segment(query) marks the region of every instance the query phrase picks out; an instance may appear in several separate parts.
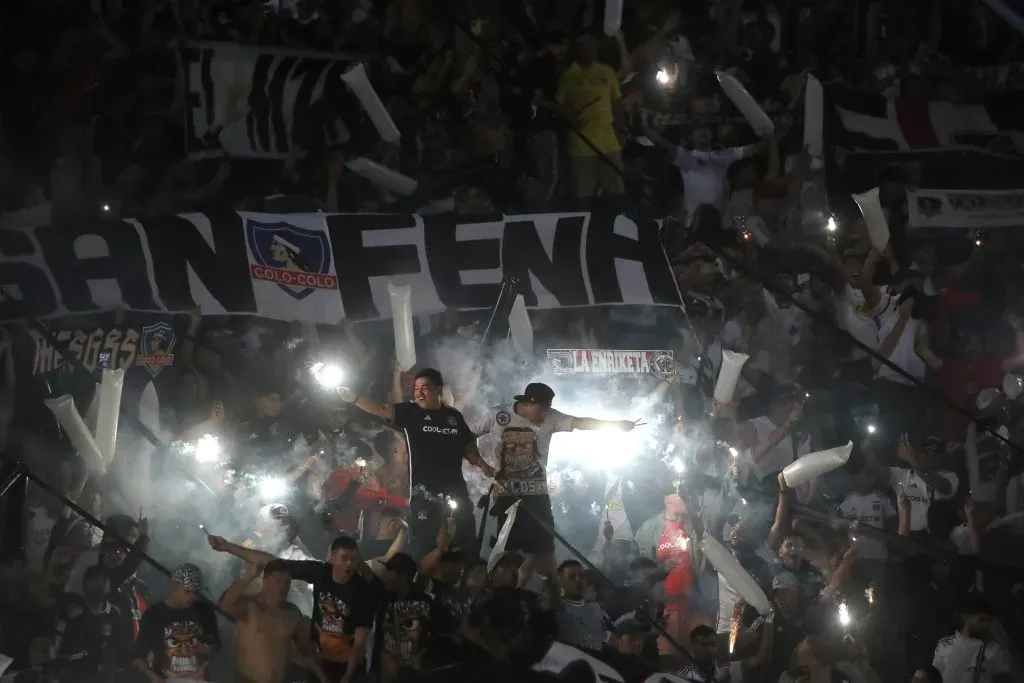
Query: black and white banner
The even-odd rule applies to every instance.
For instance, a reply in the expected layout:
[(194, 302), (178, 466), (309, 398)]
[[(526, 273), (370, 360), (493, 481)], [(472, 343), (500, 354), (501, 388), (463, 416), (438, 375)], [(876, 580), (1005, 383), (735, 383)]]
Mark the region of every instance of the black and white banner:
[(1012, 227), (1024, 227), (1024, 190), (995, 191), (977, 190), (958, 191), (920, 189), (907, 192), (909, 221), (911, 226), (925, 228), (963, 228), (974, 229)]
[(179, 52), (185, 79), (187, 100), (186, 131), (188, 155), (199, 157), (226, 154), (238, 158), (276, 159), (285, 157), (297, 144), (307, 149), (345, 144), (351, 139), (360, 139), (364, 132), (376, 141), (377, 135), (358, 101), (341, 80), (341, 75), (354, 64), (351, 56), (219, 43), (198, 43), (184, 46)]
[(283, 214), (227, 212), (220, 214), (193, 214), (137, 220), (83, 222), (0, 232), (0, 320), (88, 313), (120, 306), (133, 311), (182, 312), (201, 306), (205, 315), (248, 314), (279, 320), (334, 324), (345, 318), (357, 321), (391, 317), (387, 283), (411, 285), (413, 314), (437, 313), (447, 308), (476, 309), (492, 307), (498, 298), (502, 280), (515, 275), (527, 287), (526, 304), (534, 308), (635, 304), (681, 306), (675, 279), (661, 244), (657, 222), (608, 213), (541, 214), (471, 219), (451, 215)]
[(854, 92), (841, 88), (827, 87), (827, 99), (835, 115), (827, 144), (847, 151), (884, 153), (946, 151), (958, 148), (971, 148), (1009, 156), (1018, 156), (1024, 149), (1024, 119), (1018, 113), (1024, 101), (1024, 96), (1015, 94), (986, 97), (983, 104), (965, 104), (934, 100), (888, 99), (884, 96)]
[(993, 93), (998, 92), (1011, 92), (1024, 90), (1024, 62), (1014, 62), (987, 66), (975, 67), (969, 67), (965, 70), (982, 90)]

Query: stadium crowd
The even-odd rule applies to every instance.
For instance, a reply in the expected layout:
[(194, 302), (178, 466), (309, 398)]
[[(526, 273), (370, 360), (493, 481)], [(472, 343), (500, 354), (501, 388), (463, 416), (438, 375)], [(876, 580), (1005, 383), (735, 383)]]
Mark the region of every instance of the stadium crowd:
[[(394, 358), (391, 322), (316, 326), (191, 314), (175, 321), (182, 344), (162, 382), (169, 384), (151, 471), (133, 492), (120, 479), (91, 475), (41, 402), (57, 390), (19, 369), (14, 344), (27, 325), (5, 322), (0, 343), (0, 449), (5, 459), (0, 618), (0, 648), (13, 681), (391, 681), (478, 676), (514, 681), (551, 677), (725, 681), (999, 683), (1021, 679), (1024, 620), (1020, 513), (1024, 511), (1024, 405), (1017, 373), (1024, 364), (1024, 274), (1013, 232), (917, 232), (908, 227), (905, 192), (914, 180), (895, 165), (872, 169), (892, 235), (886, 249), (873, 249), (864, 221), (852, 214), (808, 224), (806, 214), (824, 210), (825, 175), (802, 145), (802, 93), (809, 72), (825, 83), (886, 95), (970, 99), (975, 88), (956, 67), (1012, 60), (1019, 38), (983, 8), (949, 3), (626, 3), (619, 33), (602, 34), (603, 5), (592, 1), (427, 3), (416, 0), (76, 3), (54, 1), (4, 6), (5, 44), (12, 48), (0, 104), (0, 209), (11, 219), (50, 222), (217, 210), (508, 213), (562, 210), (621, 211), (658, 218), (686, 311), (643, 308), (530, 311), (536, 358), (524, 358), (487, 335), (489, 312), (452, 311), (416, 319), (418, 364), (404, 373)], [(363, 54), (403, 139), (360, 152), (417, 180), (424, 191), (401, 199), (345, 168), (354, 145), (298, 144), (284, 160), (190, 159), (180, 145), (185, 92), (175, 47), (192, 40)], [(546, 364), (546, 349), (672, 349), (677, 363), (671, 376), (562, 387)], [(801, 456), (849, 442), (854, 450), (844, 467), (792, 490), (780, 472)], [(776, 125), (760, 139), (720, 90), (713, 70), (726, 69), (742, 82)], [(709, 558), (707, 537), (718, 539), (765, 593), (772, 607), (759, 613)], [(749, 355), (734, 399), (712, 399), (725, 350)], [(149, 447), (122, 423), (118, 459)], [(85, 415), (94, 381), (65, 379)], [(640, 444), (626, 462), (610, 468), (608, 455), (628, 443)], [(554, 452), (574, 440), (591, 431), (568, 461)], [(325, 353), (344, 369), (344, 377), (325, 376)], [(93, 318), (118, 322), (131, 312), (112, 311)], [(19, 460), (40, 479), (17, 478)]]

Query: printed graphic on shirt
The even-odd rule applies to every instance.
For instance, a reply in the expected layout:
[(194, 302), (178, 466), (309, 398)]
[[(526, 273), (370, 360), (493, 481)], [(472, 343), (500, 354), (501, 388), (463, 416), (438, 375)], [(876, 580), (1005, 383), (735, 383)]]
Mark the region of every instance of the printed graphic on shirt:
[(169, 678), (204, 679), (204, 665), (210, 650), (210, 646), (205, 637), (205, 631), (200, 623), (193, 621), (175, 621), (166, 625), (163, 630), (164, 642), (165, 667), (162, 674)]
[(352, 634), (346, 634), (346, 621), (350, 616), (350, 609), (344, 601), (329, 593), (320, 593), (319, 598), (319, 608), (320, 618), (317, 627), (321, 658), (326, 661), (339, 662), (348, 662), (350, 657), (353, 643)]
[(428, 643), (430, 604), (423, 600), (402, 600), (391, 603), (385, 611), (383, 627), (383, 647), (381, 653), (381, 665), (386, 676), (397, 675), (401, 668), (408, 667), (421, 670)]
[(519, 495), (543, 495), (548, 493), (545, 470), (540, 460), (537, 445), (537, 435), (532, 429), (521, 427), (507, 427), (501, 432), (499, 479), (508, 493)]

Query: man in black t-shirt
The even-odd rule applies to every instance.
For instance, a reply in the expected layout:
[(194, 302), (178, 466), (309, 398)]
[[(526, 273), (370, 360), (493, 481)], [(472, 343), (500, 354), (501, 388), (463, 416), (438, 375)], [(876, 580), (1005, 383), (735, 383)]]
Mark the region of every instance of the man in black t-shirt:
[(143, 616), (136, 642), (134, 668), (154, 683), (171, 678), (205, 680), (207, 666), (220, 647), (216, 615), (210, 603), (198, 601), (202, 578), (199, 568), (191, 564), (182, 564), (174, 570), (171, 576), (171, 591), (166, 599), (149, 607)]
[(380, 404), (359, 395), (349, 389), (341, 389), (341, 398), (368, 413), (388, 421), (404, 433), (408, 448), (411, 473), (410, 555), (419, 560), (433, 548), (438, 528), (450, 518), (454, 517), (457, 548), (476, 553), (473, 509), (462, 473), (462, 461), (466, 460), (490, 477), (494, 476), (494, 470), (481, 456), (476, 443), (476, 438), (460, 412), (441, 403), (443, 379), (438, 370), (427, 368), (416, 374), (413, 390), (414, 403)]

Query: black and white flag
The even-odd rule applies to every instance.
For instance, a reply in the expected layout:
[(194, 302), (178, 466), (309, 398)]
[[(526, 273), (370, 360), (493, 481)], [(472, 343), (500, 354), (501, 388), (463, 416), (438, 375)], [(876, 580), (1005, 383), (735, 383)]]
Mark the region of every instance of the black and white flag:
[(179, 53), (185, 77), (187, 110), (187, 152), (192, 158), (226, 155), (237, 158), (282, 159), (298, 145), (307, 149), (345, 145), (351, 141), (378, 140), (377, 134), (358, 101), (341, 80), (341, 75), (356, 62), (351, 56), (219, 43), (195, 43), (182, 47)]
[(503, 280), (515, 276), (525, 287), (525, 304), (529, 309), (633, 304), (680, 306), (680, 295), (661, 243), (658, 222), (608, 213), (541, 214), (468, 219), (452, 215), (318, 214), (273, 214), (230, 212), (115, 221), (79, 222), (0, 232), (0, 320), (91, 313), (120, 306), (138, 312), (185, 312), (199, 306), (208, 315), (246, 314), (280, 320), (332, 324), (346, 318), (356, 321), (391, 317), (388, 283), (411, 286), (413, 315), (441, 312), (447, 308), (486, 309), (497, 301)]
[(986, 97), (982, 103), (968, 104), (934, 100), (930, 101), (905, 98), (889, 99), (881, 95), (867, 94), (826, 86), (826, 100), (835, 116), (825, 145), (850, 152), (893, 153), (912, 153), (945, 151), (968, 148), (1008, 156), (1019, 156), (1024, 150), (1024, 118), (1019, 115), (1024, 99), (1021, 95), (1011, 94)]

